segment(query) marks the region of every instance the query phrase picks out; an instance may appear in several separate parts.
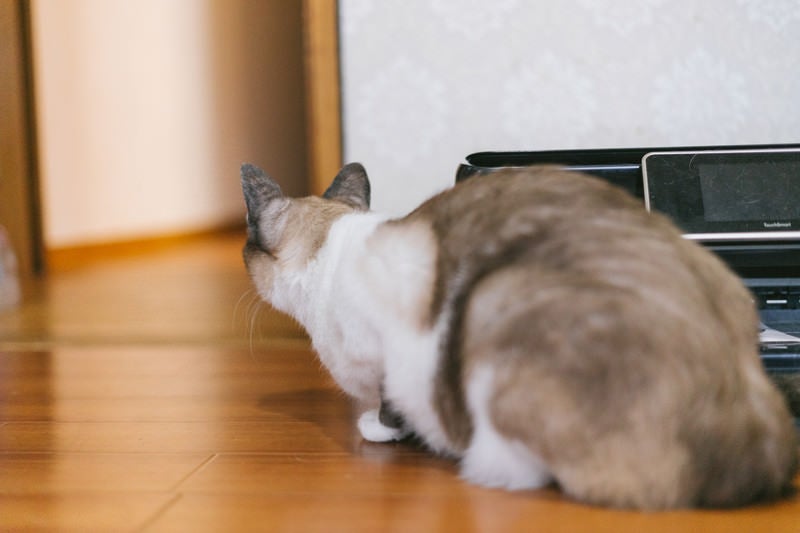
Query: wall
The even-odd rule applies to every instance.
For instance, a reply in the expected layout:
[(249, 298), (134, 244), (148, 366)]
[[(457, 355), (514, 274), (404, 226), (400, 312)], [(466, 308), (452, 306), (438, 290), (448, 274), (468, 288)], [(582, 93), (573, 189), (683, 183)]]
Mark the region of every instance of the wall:
[(637, 2), (594, 0), (465, 2), (461, 0), (340, 0), (345, 160), (364, 161), (373, 183), (374, 208), (403, 214), (433, 192), (452, 184), (457, 164), (469, 153), (484, 150), (514, 150), (800, 142), (800, 9), (797, 0), (644, 0)]
[(245, 0), (33, 0), (33, 26), (46, 246), (53, 248), (208, 229), (244, 219), (237, 169), (243, 160), (258, 163), (280, 180), (289, 194), (300, 194), (306, 189), (301, 24), (300, 2)]

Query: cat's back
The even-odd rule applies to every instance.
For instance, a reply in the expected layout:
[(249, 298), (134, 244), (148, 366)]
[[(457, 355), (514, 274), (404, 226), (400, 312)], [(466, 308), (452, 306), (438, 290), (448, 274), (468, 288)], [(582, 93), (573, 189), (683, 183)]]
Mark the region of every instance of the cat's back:
[(721, 263), (694, 244), (684, 240), (678, 230), (663, 216), (646, 212), (641, 202), (617, 187), (602, 180), (578, 173), (546, 166), (523, 169), (510, 169), (472, 178), (428, 200), (406, 218), (409, 223), (422, 221), (430, 227), (438, 246), (436, 285), (433, 303), (434, 315), (448, 302), (466, 293), (474, 283), (489, 272), (514, 264), (525, 264), (624, 286), (645, 286), (672, 291), (675, 284), (698, 286), (696, 272), (714, 271), (722, 276), (714, 284), (729, 282), (734, 277)]
[(600, 179), (581, 173), (564, 170), (551, 166), (538, 166), (520, 169), (507, 169), (475, 176), (429, 199), (409, 215), (409, 219), (424, 218), (432, 222), (436, 231), (449, 237), (456, 237), (464, 226), (473, 231), (505, 230), (509, 233), (496, 236), (501, 238), (515, 234), (528, 233), (532, 228), (530, 224), (537, 221), (552, 224), (570, 220), (577, 222), (611, 214), (614, 210), (619, 214), (641, 213), (641, 203), (620, 189)]
[(544, 166), (525, 169), (510, 169), (474, 177), (430, 199), (409, 215), (408, 220), (423, 219), (429, 222), (445, 250), (463, 258), (472, 254), (481, 257), (488, 257), (507, 248), (526, 248), (553, 243), (579, 243), (599, 238), (607, 243), (646, 234), (650, 239), (657, 235), (672, 241), (679, 236), (678, 232), (660, 217), (649, 216), (641, 203), (619, 188), (599, 179), (580, 173), (562, 170), (555, 167)]

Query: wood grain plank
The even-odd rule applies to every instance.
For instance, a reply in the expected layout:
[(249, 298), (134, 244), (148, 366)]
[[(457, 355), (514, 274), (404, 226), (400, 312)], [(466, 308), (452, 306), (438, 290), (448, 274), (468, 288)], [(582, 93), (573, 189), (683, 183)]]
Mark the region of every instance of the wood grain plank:
[(72, 492), (169, 492), (213, 456), (205, 454), (70, 454), (0, 453), (0, 495), (49, 494), (60, 494)]
[(178, 496), (167, 493), (117, 493), (113, 494), (101, 493), (82, 493), (80, 494), (57, 494), (3, 495), (0, 499), (0, 531), (18, 532), (33, 531), (120, 532), (139, 531)]
[(128, 423), (110, 422), (12, 422), (5, 425), (0, 436), (0, 452), (99, 453), (139, 454), (166, 453), (316, 453), (345, 453), (352, 448), (352, 438), (340, 442), (317, 425), (277, 418), (271, 421), (261, 422), (220, 422), (212, 424), (205, 422), (167, 422), (163, 423), (143, 422)]
[[(242, 280), (230, 282), (241, 274), (237, 246), (212, 240), (206, 249), (184, 248), (174, 256), (168, 251), (58, 275), (68, 277), (69, 291), (44, 293), (41, 300), (19, 312), (31, 318), (32, 329), (20, 331), (17, 312), (0, 316), (0, 531), (50, 530), (139, 531), (589, 531), (609, 532), (718, 531), (798, 531), (800, 501), (797, 496), (776, 504), (731, 511), (693, 511), (666, 513), (636, 513), (589, 507), (569, 501), (555, 489), (515, 493), (473, 487), (459, 480), (456, 463), (434, 456), (411, 443), (375, 444), (362, 441), (355, 427), (356, 409), (325, 373), (307, 344), (282, 344), (286, 330), (269, 323), (266, 341), (244, 348), (231, 344), (232, 335), (213, 321), (230, 321)], [(129, 309), (109, 313), (115, 286), (125, 295), (116, 301)], [(139, 279), (146, 294), (132, 298), (127, 284)], [(191, 315), (169, 330), (176, 311)], [(94, 329), (79, 322), (89, 318), (105, 321)], [(67, 316), (75, 301), (88, 308)], [(180, 298), (191, 287), (206, 294)], [(4, 331), (16, 336), (17, 344), (7, 342)], [(180, 290), (171, 285), (182, 275)], [(199, 271), (191, 265), (208, 261)], [(170, 304), (158, 307), (162, 295)], [(76, 337), (62, 335), (69, 328)]]
[(241, 493), (283, 495), (336, 495), (349, 494), (356, 497), (378, 493), (388, 495), (415, 495), (421, 498), (452, 493), (452, 491), (468, 490), (458, 476), (455, 463), (408, 446), (387, 444), (368, 447), (348, 455), (294, 454), (290, 457), (278, 455), (219, 455), (183, 483), (179, 489), (183, 492)]
[(305, 532), (446, 531), (460, 532), (469, 531), (538, 532), (653, 533), (681, 531), (710, 531), (726, 533), (748, 531), (796, 532), (798, 523), (797, 500), (743, 511), (686, 511), (662, 513), (645, 513), (604, 509), (582, 505), (565, 500), (553, 492), (531, 493), (508, 493), (484, 489), (456, 490), (433, 498), (429, 493), (422, 495), (394, 495), (381, 492), (355, 497), (348, 494), (333, 495), (326, 493), (312, 495), (186, 494), (146, 531), (153, 532), (202, 531), (301, 531)]
[(208, 240), (183, 242), (149, 254), (129, 256), (112, 256), (84, 263), (40, 281), (31, 291), (25, 305), (13, 312), (0, 312), (0, 350), (9, 345), (15, 350), (24, 345), (122, 345), (129, 344), (215, 346), (223, 344), (258, 348), (285, 339), (307, 342), (307, 336), (293, 320), (260, 302), (245, 271), (240, 254), (246, 236), (241, 233), (222, 235)]

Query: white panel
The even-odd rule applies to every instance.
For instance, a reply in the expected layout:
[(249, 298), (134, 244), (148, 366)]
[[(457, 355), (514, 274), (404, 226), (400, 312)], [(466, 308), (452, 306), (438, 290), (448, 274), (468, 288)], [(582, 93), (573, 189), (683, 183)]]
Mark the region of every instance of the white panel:
[(799, 0), (639, 0), (488, 1), (442, 0), (340, 0), (345, 158), (364, 162), (374, 185), (374, 208), (397, 214), (406, 212), (432, 193), (453, 183), (456, 165), (470, 152), (485, 150), (516, 150), (798, 142), (800, 133), (800, 8)]

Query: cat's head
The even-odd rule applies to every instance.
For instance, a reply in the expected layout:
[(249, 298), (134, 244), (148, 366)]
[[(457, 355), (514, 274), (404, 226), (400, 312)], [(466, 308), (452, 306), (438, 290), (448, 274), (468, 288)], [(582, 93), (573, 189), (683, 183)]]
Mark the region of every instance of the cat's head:
[(294, 199), (284, 196), (278, 184), (260, 169), (250, 164), (243, 164), (241, 168), (241, 181), (247, 208), (248, 239), (243, 254), (248, 271), (260, 295), (268, 301), (273, 301), (273, 286), (280, 275), (289, 276), (304, 269), (324, 243), (331, 224), (340, 217), (349, 213), (368, 210), (370, 202), (370, 184), (365, 170), (360, 163), (351, 163), (342, 168), (322, 197), (309, 197)]

